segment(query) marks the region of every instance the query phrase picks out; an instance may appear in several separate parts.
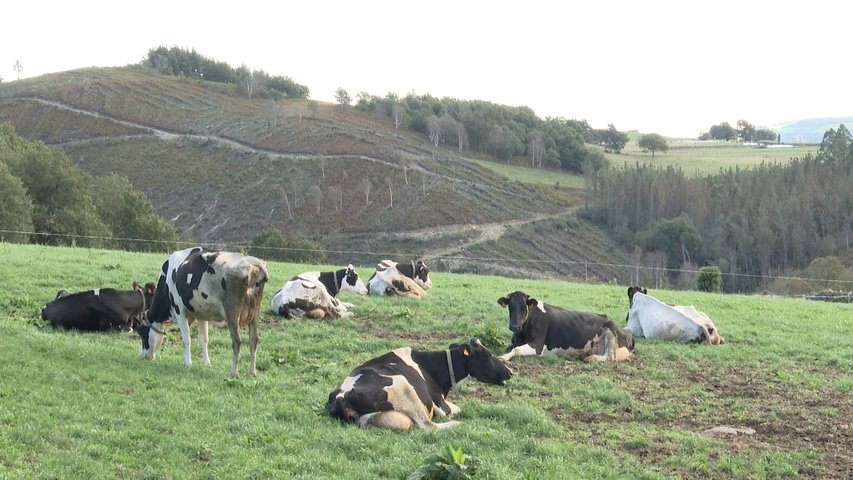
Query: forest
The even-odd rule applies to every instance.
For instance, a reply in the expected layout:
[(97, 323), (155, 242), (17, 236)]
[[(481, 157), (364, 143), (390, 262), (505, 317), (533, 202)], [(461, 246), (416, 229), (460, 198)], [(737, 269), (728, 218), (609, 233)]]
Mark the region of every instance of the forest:
[(656, 283), (668, 285), (678, 281), (679, 270), (713, 264), (729, 275), (724, 286), (726, 291), (754, 291), (767, 285), (764, 276), (788, 274), (805, 269), (817, 258), (833, 257), (850, 251), (853, 228), (853, 139), (845, 126), (827, 131), (817, 155), (793, 159), (787, 164), (765, 164), (749, 169), (727, 169), (714, 174), (692, 179), (679, 168), (662, 168), (649, 165), (637, 165), (603, 171), (593, 179), (596, 193), (593, 205), (586, 213), (596, 223), (607, 227), (626, 249), (644, 252), (646, 263), (659, 265), (667, 274), (658, 278)]

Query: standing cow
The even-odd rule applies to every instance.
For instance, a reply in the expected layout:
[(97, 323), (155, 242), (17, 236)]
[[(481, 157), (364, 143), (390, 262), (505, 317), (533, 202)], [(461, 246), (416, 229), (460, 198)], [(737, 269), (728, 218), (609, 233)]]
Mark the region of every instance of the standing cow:
[(394, 262), (390, 260), (382, 260), (377, 266), (375, 271), (368, 281), (367, 287), (371, 295), (398, 295), (416, 298), (426, 297), (426, 290), (432, 288), (432, 282), (429, 276), (430, 271), (426, 264), (422, 261), (405, 264)]
[(264, 287), (269, 277), (266, 263), (257, 258), (236, 253), (207, 250), (201, 246), (174, 252), (163, 265), (156, 294), (144, 324), (138, 328), (142, 343), (141, 357), (145, 359), (153, 359), (165, 336), (163, 325), (173, 317), (179, 325), (184, 349), (184, 360), (187, 367), (191, 366), (189, 326), (197, 320), (203, 363), (209, 366), (208, 343), (208, 320), (225, 321), (231, 334), (233, 357), (231, 376), (236, 377), (241, 345), (239, 328), (248, 325), (250, 340), (250, 363), (248, 373), (253, 377), (256, 373), (256, 356), (259, 339), (259, 317)]
[(586, 312), (569, 311), (543, 303), (523, 292), (517, 291), (497, 300), (500, 305), (509, 310), (509, 327), (513, 334), (510, 350), (500, 358), (508, 360), (517, 355), (537, 355), (554, 354), (571, 358), (578, 358), (588, 361), (621, 361), (628, 360), (634, 347), (634, 341), (631, 334), (620, 328), (604, 315)]
[(359, 295), (367, 295), (367, 289), (351, 263), (346, 268), (330, 272), (306, 272), (292, 278), (278, 291), (274, 295), (271, 301), (273, 311), (287, 318), (311, 318), (315, 319), (348, 317), (353, 314), (349, 310), (352, 304), (340, 301), (336, 298), (338, 293), (344, 291)]
[(114, 330), (129, 331), (134, 325), (134, 319), (150, 306), (156, 291), (153, 283), (148, 283), (143, 287), (134, 281), (133, 290), (129, 291), (122, 291), (110, 288), (96, 289), (72, 294), (63, 289), (58, 292), (56, 297), (42, 308), (41, 315), (42, 319), (48, 321), (55, 327), (61, 327), (86, 331), (103, 331)]
[(471, 376), (485, 383), (504, 385), (513, 373), (475, 338), (462, 345), (452, 345), (445, 351), (416, 351), (409, 348), (400, 348), (369, 361), (354, 369), (338, 388), (330, 393), (327, 405), (328, 414), (345, 422), (356, 422), (363, 427), (371, 426), (396, 430), (407, 430), (415, 425), (421, 428), (447, 428), (460, 424), (456, 421), (433, 423), (433, 415), (444, 416), (458, 413), (461, 409), (445, 399), (458, 383)]

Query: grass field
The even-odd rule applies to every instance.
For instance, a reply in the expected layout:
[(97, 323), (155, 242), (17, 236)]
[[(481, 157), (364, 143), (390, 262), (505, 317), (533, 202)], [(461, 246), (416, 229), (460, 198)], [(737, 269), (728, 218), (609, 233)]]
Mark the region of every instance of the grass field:
[(671, 139), (666, 153), (656, 152), (654, 157), (649, 153), (643, 153), (634, 140), (630, 140), (621, 154), (605, 154), (616, 168), (624, 164), (632, 165), (636, 163), (680, 167), (687, 175), (714, 174), (723, 169), (738, 167), (747, 168), (763, 163), (787, 163), (791, 158), (802, 157), (809, 153), (813, 155), (817, 153), (819, 147), (812, 145), (796, 145), (791, 148), (760, 148), (734, 143), (693, 143)]
[[(132, 281), (153, 281), (167, 255), (0, 244), (4, 275), (0, 276), (0, 334), (3, 340), (0, 368), (0, 478), (404, 478), (430, 455), (451, 444), (479, 460), (481, 478), (763, 478), (806, 477), (849, 478), (853, 468), (853, 441), (849, 430), (853, 411), (853, 316), (849, 306), (789, 299), (662, 291), (654, 292), (662, 301), (696, 305), (711, 316), (728, 343), (722, 346), (676, 345), (639, 339), (632, 362), (591, 364), (550, 358), (523, 358), (512, 362), (517, 374), (506, 387), (488, 386), (469, 380), (450, 398), (461, 407), (461, 426), (452, 430), (398, 433), (362, 429), (331, 420), (323, 414), (327, 396), (357, 364), (399, 346), (436, 350), (476, 333), (488, 344), (508, 344), (507, 313), (496, 304), (497, 297), (521, 289), (550, 304), (605, 313), (622, 323), (628, 306), (623, 287), (435, 273), (429, 297), (421, 301), (392, 298), (345, 298), (357, 305), (355, 319), (328, 321), (284, 321), (270, 312), (268, 300), (287, 278), (311, 266), (270, 263), (271, 283), (267, 286), (257, 378), (246, 378), (247, 354), (241, 360), (239, 380), (230, 380), (230, 340), (226, 329), (211, 329), (211, 367), (201, 367), (195, 343), (193, 367), (183, 367), (180, 337), (174, 327), (156, 361), (139, 360), (139, 342), (134, 333), (82, 334), (41, 326), (37, 311), (61, 286), (73, 291), (102, 287), (128, 288)], [(720, 424), (755, 428), (754, 436), (710, 438), (701, 433)]]
[(550, 185), (558, 184), (563, 187), (585, 188), (585, 181), (582, 176), (569, 173), (566, 171), (562, 171), (547, 169), (539, 169), (483, 160), (472, 160), (478, 164), (494, 171), (512, 180), (527, 183), (540, 183)]

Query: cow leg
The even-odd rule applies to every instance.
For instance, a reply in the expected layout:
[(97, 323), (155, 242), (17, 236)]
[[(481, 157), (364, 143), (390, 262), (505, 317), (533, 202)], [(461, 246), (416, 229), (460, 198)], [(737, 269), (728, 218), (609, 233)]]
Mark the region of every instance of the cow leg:
[(208, 352), (208, 321), (197, 321), (198, 335), (199, 341), (202, 357), (203, 365), (210, 365), (209, 353)]
[(233, 378), (238, 378), (238, 364), (241, 346), (241, 340), (237, 323), (240, 317), (236, 317), (228, 318), (228, 325), (232, 341), (232, 348), (233, 356), (231, 376)]
[(361, 416), (358, 420), (358, 424), (363, 427), (367, 427), (384, 428), (399, 431), (405, 431), (410, 429), (414, 424), (411, 418), (404, 414), (396, 411), (384, 411), (382, 412), (375, 412)]
[(192, 363), (190, 352), (191, 341), (189, 327), (187, 319), (180, 315), (177, 320), (181, 335), (184, 349), (185, 362), (185, 366), (190, 367)]
[(434, 428), (438, 429), (449, 428), (458, 424), (461, 422), (446, 422), (441, 424), (437, 424), (432, 421), (432, 416), (420, 399), (413, 386), (406, 381), (394, 376), (392, 385), (385, 388), (388, 402), (393, 406), (393, 410), (408, 417), (420, 428)]
[(516, 355), (525, 356), (537, 355), (537, 352), (535, 348), (529, 344), (526, 344), (513, 348), (507, 353), (498, 357), (500, 360), (506, 362)]
[(248, 375), (253, 377), (256, 376), (256, 359), (257, 349), (259, 342), (259, 320), (256, 318), (249, 323), (250, 351), (250, 361)]
[(440, 416), (446, 416), (458, 414), (462, 410), (458, 406), (445, 399), (443, 401), (446, 407), (441, 407), (436, 405), (435, 413)]

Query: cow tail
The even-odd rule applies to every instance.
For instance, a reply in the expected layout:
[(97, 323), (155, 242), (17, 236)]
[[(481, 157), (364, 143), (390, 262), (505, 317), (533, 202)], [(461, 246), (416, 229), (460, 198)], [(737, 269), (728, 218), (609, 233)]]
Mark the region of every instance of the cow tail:
[(331, 417), (336, 418), (345, 423), (354, 423), (359, 419), (360, 415), (352, 406), (346, 398), (346, 396), (337, 396), (338, 391), (334, 391), (330, 396), (327, 408), (327, 412)]

